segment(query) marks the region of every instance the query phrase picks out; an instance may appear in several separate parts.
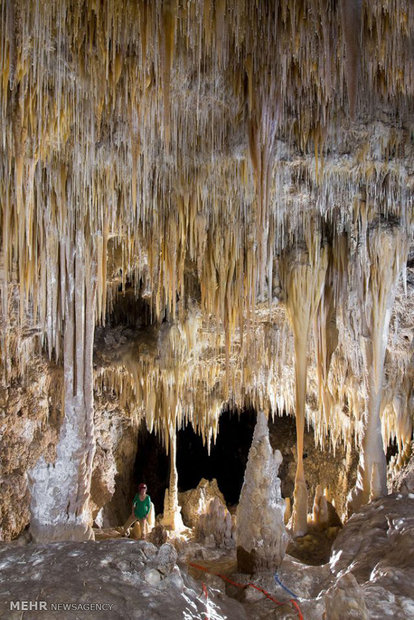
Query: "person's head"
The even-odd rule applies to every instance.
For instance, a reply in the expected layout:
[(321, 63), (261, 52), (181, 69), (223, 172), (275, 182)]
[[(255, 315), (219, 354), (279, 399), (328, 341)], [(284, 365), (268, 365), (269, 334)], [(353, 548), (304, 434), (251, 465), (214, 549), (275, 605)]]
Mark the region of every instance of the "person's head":
[(139, 494), (142, 495), (146, 494), (147, 488), (146, 484), (144, 483), (140, 483), (138, 487)]

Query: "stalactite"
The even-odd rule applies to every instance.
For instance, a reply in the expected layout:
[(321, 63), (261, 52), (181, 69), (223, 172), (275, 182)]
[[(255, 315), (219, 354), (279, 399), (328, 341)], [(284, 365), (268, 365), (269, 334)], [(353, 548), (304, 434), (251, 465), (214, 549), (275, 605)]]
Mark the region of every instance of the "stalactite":
[(333, 287), (334, 285), (335, 277), (332, 271), (332, 261), (330, 261), (329, 266), (327, 270), (325, 286), (315, 315), (314, 328), (314, 339), (316, 346), (316, 360), (318, 380), (318, 387), (319, 405), (321, 413), (323, 430), (322, 437), (326, 436), (331, 427), (330, 421), (331, 411), (333, 407), (333, 398), (328, 383), (328, 379), (332, 355), (338, 343), (338, 330), (336, 324), (336, 312)]
[[(65, 241), (74, 237), (68, 221), (83, 231), (78, 243), (96, 266), (96, 308), (83, 317), (82, 300), (77, 300), (78, 319), (103, 326), (117, 301), (130, 286), (150, 304), (154, 333), (164, 321), (163, 336), (150, 352), (134, 351), (96, 371), (95, 386), (113, 390), (136, 423), (143, 419), (169, 444), (169, 422), (192, 423), (207, 445), (216, 436), (221, 406), (229, 400), (241, 406), (247, 402), (266, 410), (295, 412), (293, 376), (294, 341), (285, 326), (285, 311), (281, 305), (288, 266), (279, 274), (279, 257), (298, 244), (311, 212), (335, 229), (333, 257), (335, 275), (327, 285), (317, 318), (316, 343), (322, 400), (331, 394), (334, 405), (323, 403), (324, 421), (316, 411), (308, 411), (320, 444), (329, 430), (329, 441), (362, 441), (363, 392), (356, 379), (364, 370), (357, 347), (362, 327), (345, 313), (359, 314), (348, 277), (360, 237), (376, 213), (399, 218), (401, 229), (412, 235), (413, 194), (409, 163), (412, 153), (410, 127), (414, 89), (414, 65), (411, 55), (414, 32), (414, 4), (405, 0), (393, 0), (393, 11), (381, 3), (360, 3), (356, 0), (326, 3), (322, 0), (263, 2), (220, 0), (169, 1), (51, 2), (4, 0), (1, 4), (0, 43), (0, 233), (1, 376), (6, 387), (13, 372), (25, 373), (26, 352), (15, 366), (16, 343), (10, 341), (12, 331), (34, 330), (33, 343), (20, 351), (43, 351), (58, 364), (70, 364), (64, 337), (72, 316)], [(390, 387), (383, 409), (383, 429), (408, 441), (410, 407), (389, 404), (400, 391), (404, 400), (409, 387), (405, 379)], [(308, 266), (292, 264), (292, 272), (319, 273), (312, 249)], [(346, 88), (356, 123), (344, 127)], [(302, 391), (296, 406), (300, 429), (305, 415)], [(356, 104), (367, 114), (367, 123), (357, 123)], [(410, 374), (407, 354), (401, 362), (404, 378)], [(335, 306), (338, 343), (334, 350), (333, 312)], [(303, 362), (296, 367), (303, 386)], [(340, 240), (349, 234), (349, 246)]]
[(309, 234), (308, 248), (300, 248), (283, 257), (280, 268), (281, 278), (288, 312), (294, 335), (295, 351), (295, 387), (297, 446), (297, 469), (296, 473), (293, 515), (293, 531), (296, 536), (303, 535), (307, 530), (307, 494), (303, 463), (303, 441), (305, 417), (305, 408), (307, 373), (307, 344), (309, 328), (318, 306), (323, 291), (327, 266), (327, 247), (321, 247), (318, 231), (310, 229)]
[(16, 34), (15, 30), (16, 26), (15, 19), (15, 5), (14, 0), (7, 0), (6, 5), (7, 17), (6, 15), (7, 24), (8, 46), (9, 74), (9, 79), (10, 89), (13, 90), (15, 81), (16, 63), (16, 56), (17, 52), (16, 47)]
[(173, 59), (176, 14), (176, 0), (167, 0), (162, 3), (161, 47), (161, 71), (163, 79), (163, 95), (164, 117), (164, 127), (166, 148), (169, 148), (170, 136), (170, 88), (171, 70)]
[(357, 484), (351, 499), (351, 509), (354, 510), (367, 501), (387, 494), (385, 449), (383, 443), (380, 414), (385, 354), (387, 345), (389, 324), (395, 293), (396, 284), (407, 255), (407, 240), (399, 227), (392, 223), (374, 222), (367, 233), (367, 252), (369, 261), (361, 291), (367, 331), (365, 338), (365, 352), (367, 368), (367, 396), (366, 411), (364, 415), (364, 429)]
[(350, 113), (351, 117), (355, 116), (358, 87), (361, 46), (360, 42), (361, 34), (361, 22), (362, 0), (341, 0), (341, 10), (343, 34), (345, 42), (345, 56), (346, 60), (345, 67), (345, 72), (347, 84), (348, 96)]

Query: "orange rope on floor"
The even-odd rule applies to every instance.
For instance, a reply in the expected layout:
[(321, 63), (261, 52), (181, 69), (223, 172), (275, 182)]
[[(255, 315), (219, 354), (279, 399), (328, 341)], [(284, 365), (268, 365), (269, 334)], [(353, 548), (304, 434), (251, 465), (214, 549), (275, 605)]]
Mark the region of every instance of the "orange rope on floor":
[[(248, 587), (251, 587), (259, 591), (264, 594), (267, 598), (276, 604), (282, 606), (287, 603), (291, 603), (295, 608), (298, 614), (299, 620), (304, 620), (302, 613), (298, 604), (294, 599), (290, 599), (284, 602), (279, 601), (273, 597), (267, 592), (262, 588), (250, 582), (246, 584), (241, 584), (233, 581), (224, 575), (217, 573), (213, 572), (202, 566), (191, 562), (188, 562), (189, 566), (205, 572), (219, 577), (225, 581), (236, 587), (244, 589)], [(206, 592), (207, 588), (203, 582), (203, 591), (207, 596)]]
[(208, 606), (208, 590), (206, 584), (203, 582), (202, 584), (203, 592), (206, 598), (206, 620), (210, 620)]

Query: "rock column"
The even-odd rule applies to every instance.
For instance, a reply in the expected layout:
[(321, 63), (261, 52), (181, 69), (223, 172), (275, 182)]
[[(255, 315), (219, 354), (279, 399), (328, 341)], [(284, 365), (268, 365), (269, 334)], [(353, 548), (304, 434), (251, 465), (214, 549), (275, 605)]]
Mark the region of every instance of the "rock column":
[(366, 410), (363, 417), (364, 432), (356, 487), (351, 495), (350, 507), (351, 511), (357, 510), (362, 504), (387, 494), (386, 467), (386, 459), (381, 430), (380, 414), (384, 373), (384, 363), (391, 315), (397, 281), (407, 255), (407, 240), (399, 227), (384, 223), (371, 228), (368, 234), (368, 256), (369, 260), (364, 279), (361, 284), (362, 307), (365, 314), (366, 335), (365, 340), (365, 359), (368, 373)]
[(280, 268), (281, 283), (284, 291), (287, 310), (294, 336), (295, 356), (295, 393), (297, 444), (297, 468), (295, 480), (293, 515), (293, 531), (295, 536), (301, 536), (307, 532), (307, 520), (308, 502), (303, 460), (303, 450), (307, 377), (307, 342), (310, 325), (315, 315), (324, 287), (328, 259), (327, 248), (320, 245), (320, 238), (316, 230), (308, 241), (306, 249), (299, 246), (282, 257)]
[(95, 320), (96, 262), (81, 230), (71, 229), (62, 245), (60, 255), (65, 305), (64, 320), (64, 418), (54, 463), (46, 463), (43, 456), (29, 473), (31, 497), (31, 533), (35, 542), (47, 542), (59, 540), (83, 540), (93, 538), (88, 504), (89, 500), (93, 458), (95, 449), (93, 418), (93, 345)]
[(282, 562), (288, 542), (288, 537), (284, 523), (285, 502), (281, 495), (280, 480), (277, 475), (282, 458), (279, 450), (273, 451), (270, 444), (267, 420), (263, 412), (259, 412), (258, 417), (248, 458), (244, 480), (237, 512), (236, 540), (238, 569), (242, 572), (253, 573), (260, 570), (277, 568)]
[(185, 529), (182, 519), (181, 512), (181, 508), (178, 503), (178, 475), (176, 465), (176, 434), (174, 430), (170, 437), (169, 445), (170, 453), (170, 479), (169, 488), (165, 491), (164, 510), (162, 524), (174, 531), (179, 532)]

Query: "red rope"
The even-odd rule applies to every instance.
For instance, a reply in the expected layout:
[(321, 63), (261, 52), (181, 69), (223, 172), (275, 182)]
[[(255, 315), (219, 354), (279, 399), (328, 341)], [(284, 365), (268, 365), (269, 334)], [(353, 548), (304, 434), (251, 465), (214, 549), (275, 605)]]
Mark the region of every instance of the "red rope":
[(202, 583), (203, 592), (205, 596), (206, 600), (206, 620), (210, 620), (209, 614), (208, 603), (208, 591), (207, 587), (205, 583)]
[[(298, 614), (299, 620), (303, 620), (303, 616), (300, 609), (298, 603), (294, 599), (290, 599), (285, 602), (278, 601), (262, 588), (250, 582), (246, 584), (241, 584), (233, 581), (226, 576), (221, 574), (210, 571), (206, 568), (200, 565), (190, 562), (189, 561), (189, 566), (205, 572), (219, 577), (225, 581), (236, 587), (244, 589), (248, 587), (251, 587), (259, 591), (264, 594), (267, 598), (276, 604), (282, 606), (287, 603), (291, 603), (295, 608)], [(203, 582), (203, 591), (207, 597), (207, 588)]]

